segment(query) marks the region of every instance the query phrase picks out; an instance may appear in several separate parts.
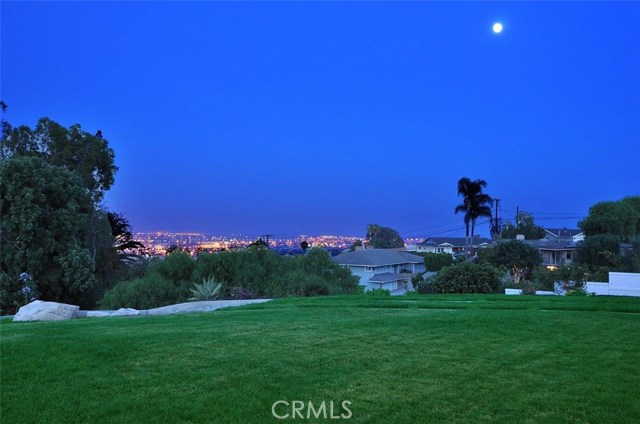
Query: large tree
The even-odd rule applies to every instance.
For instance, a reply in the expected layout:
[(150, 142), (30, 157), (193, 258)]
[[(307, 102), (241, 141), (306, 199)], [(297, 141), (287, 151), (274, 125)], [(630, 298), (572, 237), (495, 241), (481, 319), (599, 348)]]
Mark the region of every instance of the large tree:
[(110, 188), (114, 182), (114, 176), (117, 169), (114, 162), (114, 151), (109, 147), (108, 142), (102, 135), (100, 129), (94, 134), (85, 132), (78, 123), (67, 128), (47, 118), (41, 118), (33, 129), (25, 125), (14, 128), (3, 120), (2, 148), (0, 150), (0, 158), (4, 158), (16, 156), (37, 156), (52, 165), (63, 167), (79, 176), (85, 186), (90, 192), (94, 201), (98, 202), (103, 198), (104, 192)]
[[(589, 215), (579, 223), (580, 228), (585, 232), (586, 238), (578, 247), (577, 262), (588, 269), (592, 280), (601, 281), (607, 281), (609, 272), (613, 271), (628, 272), (637, 272), (640, 268), (640, 196), (630, 196), (618, 201), (609, 201), (596, 203), (589, 210)], [(621, 242), (632, 244), (621, 250)]]
[[(39, 271), (34, 271), (40, 293), (43, 300), (64, 300), (91, 307), (92, 298), (100, 295), (100, 291), (110, 286), (118, 277), (116, 272), (119, 268), (117, 253), (119, 247), (131, 245), (129, 224), (116, 214), (109, 213), (99, 204), (105, 193), (112, 185), (117, 168), (114, 163), (114, 153), (99, 130), (94, 134), (83, 131), (79, 124), (67, 128), (47, 118), (41, 118), (33, 129), (27, 126), (12, 127), (2, 115), (2, 137), (0, 147), (0, 163), (8, 176), (8, 169), (19, 169), (24, 176), (33, 173), (33, 177), (19, 181), (7, 176), (1, 183), (14, 191), (1, 193), (7, 209), (3, 209), (3, 248), (11, 244), (11, 233), (4, 230), (4, 223), (17, 224), (11, 231), (23, 238), (26, 233), (38, 234), (42, 241), (24, 248), (21, 253), (35, 259), (42, 253), (47, 257), (42, 263), (46, 265), (50, 259), (60, 266), (66, 264), (67, 273), (57, 272), (55, 263), (48, 268), (54, 270), (46, 276), (38, 275)], [(69, 216), (74, 207), (78, 208), (78, 201), (73, 198), (78, 192), (84, 193), (87, 201), (82, 203), (82, 213), (74, 216), (64, 225), (58, 220), (50, 217)], [(29, 199), (35, 189), (40, 194), (32, 212), (20, 206), (23, 199)], [(67, 270), (81, 265), (84, 274), (69, 278)], [(60, 181), (65, 181), (70, 191), (61, 196)], [(3, 280), (16, 279), (4, 269)], [(27, 272), (26, 264), (18, 262), (11, 266), (26, 268), (21, 272)], [(46, 249), (41, 249), (37, 243), (50, 243)], [(35, 219), (30, 212), (41, 214), (44, 218)], [(3, 251), (3, 260), (14, 260), (6, 256)], [(74, 227), (70, 230), (63, 229), (69, 225)]]
[(368, 243), (375, 248), (400, 248), (404, 247), (404, 242), (397, 231), (395, 229), (388, 227), (384, 227), (377, 224), (368, 224), (367, 229), (366, 239)]
[(628, 240), (635, 236), (640, 235), (640, 196), (634, 196), (625, 198), (619, 201), (614, 201), (600, 202), (596, 204), (589, 209), (589, 215), (584, 219), (579, 222), (580, 228), (584, 231), (586, 236), (601, 235), (605, 234), (618, 236), (623, 240)]
[(482, 216), (491, 218), (491, 210), (492, 198), (484, 192), (483, 194), (483, 189), (487, 187), (487, 182), (483, 180), (471, 180), (466, 177), (462, 177), (458, 182), (457, 189), (458, 195), (463, 197), (463, 203), (455, 207), (455, 214), (462, 212), (464, 213), (465, 233), (465, 250), (467, 258), (469, 253), (469, 240), (473, 238), (475, 231), (476, 220)]
[(63, 168), (46, 163), (39, 157), (13, 157), (0, 161), (0, 213), (2, 217), (0, 225), (1, 308), (6, 311), (18, 305), (14, 304), (20, 291), (19, 275), (24, 272), (32, 276), (43, 299), (75, 303), (81, 294), (94, 284), (94, 257), (88, 246), (89, 234), (87, 224), (89, 216), (93, 213), (93, 203), (79, 176)]
[(517, 214), (515, 225), (511, 223), (505, 224), (499, 236), (503, 239), (515, 239), (517, 235), (523, 235), (528, 240), (538, 240), (544, 238), (544, 228), (536, 224), (533, 215), (523, 211)]
[(500, 241), (495, 247), (493, 253), (490, 258), (494, 265), (500, 267), (504, 267), (514, 279), (515, 283), (519, 283), (523, 279), (529, 278), (533, 270), (542, 263), (541, 255), (537, 249), (524, 242), (516, 240)]

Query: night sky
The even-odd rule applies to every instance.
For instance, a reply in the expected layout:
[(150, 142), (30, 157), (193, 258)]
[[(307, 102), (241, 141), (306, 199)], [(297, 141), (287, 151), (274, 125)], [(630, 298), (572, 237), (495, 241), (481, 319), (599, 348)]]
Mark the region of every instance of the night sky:
[[(200, 231), (231, 235), (275, 234), (280, 237), (308, 234), (363, 235), (368, 222), (394, 227), (404, 236), (464, 235), (462, 216), (454, 214), (457, 180), (464, 176), (488, 181), (487, 193), (501, 199), (500, 215), (512, 219), (517, 208), (534, 213), (539, 225), (574, 228), (593, 203), (640, 194), (640, 3), (552, 2), (529, 3), (391, 2), (258, 2), (159, 2), (1, 2), (1, 97), (10, 107), (5, 117), (12, 125), (33, 125), (44, 115), (66, 126), (79, 122), (90, 133), (101, 129), (116, 154), (117, 181), (105, 198), (108, 208), (125, 214), (136, 231)], [(491, 26), (499, 20), (505, 28), (495, 35)], [(479, 233), (488, 237), (488, 225), (480, 226)]]

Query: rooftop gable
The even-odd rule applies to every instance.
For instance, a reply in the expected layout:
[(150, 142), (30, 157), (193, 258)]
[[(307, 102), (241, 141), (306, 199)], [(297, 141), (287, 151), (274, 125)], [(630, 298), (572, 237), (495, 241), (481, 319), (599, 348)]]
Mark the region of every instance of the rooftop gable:
[(578, 229), (556, 228), (545, 228), (545, 232), (554, 237), (559, 238), (570, 238), (578, 235), (583, 234), (583, 231)]
[[(464, 237), (429, 237), (422, 242), (417, 245), (422, 246), (444, 246), (461, 247), (465, 247), (466, 242)], [(475, 236), (471, 241), (470, 245), (479, 245), (490, 244), (492, 240), (485, 238)]]
[(406, 275), (390, 273), (382, 273), (380, 274), (376, 274), (372, 277), (369, 280), (369, 282), (379, 283), (383, 283), (392, 282), (400, 280), (407, 280), (408, 278)]
[(423, 257), (409, 253), (405, 251), (401, 251), (385, 249), (365, 249), (351, 252), (345, 252), (333, 258), (334, 262), (344, 265), (369, 266), (402, 265), (400, 264), (415, 263), (419, 264), (423, 263)]

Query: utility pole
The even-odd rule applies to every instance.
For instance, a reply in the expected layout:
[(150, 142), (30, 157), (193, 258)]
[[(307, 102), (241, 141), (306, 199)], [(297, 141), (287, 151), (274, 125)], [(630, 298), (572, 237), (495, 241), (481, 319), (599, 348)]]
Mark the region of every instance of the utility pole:
[(270, 237), (272, 237), (275, 235), (273, 234), (266, 234), (261, 236), (262, 238), (266, 238), (266, 244), (268, 248), (269, 246), (269, 241)]
[(519, 206), (517, 206), (516, 211), (516, 215), (515, 220), (516, 224), (516, 228), (519, 228)]
[(500, 199), (495, 199), (495, 217), (494, 230), (495, 238), (499, 240), (500, 234), (500, 229), (498, 213)]

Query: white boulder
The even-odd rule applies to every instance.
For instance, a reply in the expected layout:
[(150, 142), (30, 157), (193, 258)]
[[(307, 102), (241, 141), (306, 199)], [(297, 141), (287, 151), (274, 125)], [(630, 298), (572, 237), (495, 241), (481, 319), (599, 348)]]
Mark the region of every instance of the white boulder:
[(121, 308), (111, 313), (109, 316), (135, 316), (140, 315), (140, 311), (132, 308)]
[(79, 306), (55, 302), (51, 302), (36, 300), (26, 305), (22, 306), (14, 317), (12, 321), (55, 321), (72, 319), (79, 310)]

